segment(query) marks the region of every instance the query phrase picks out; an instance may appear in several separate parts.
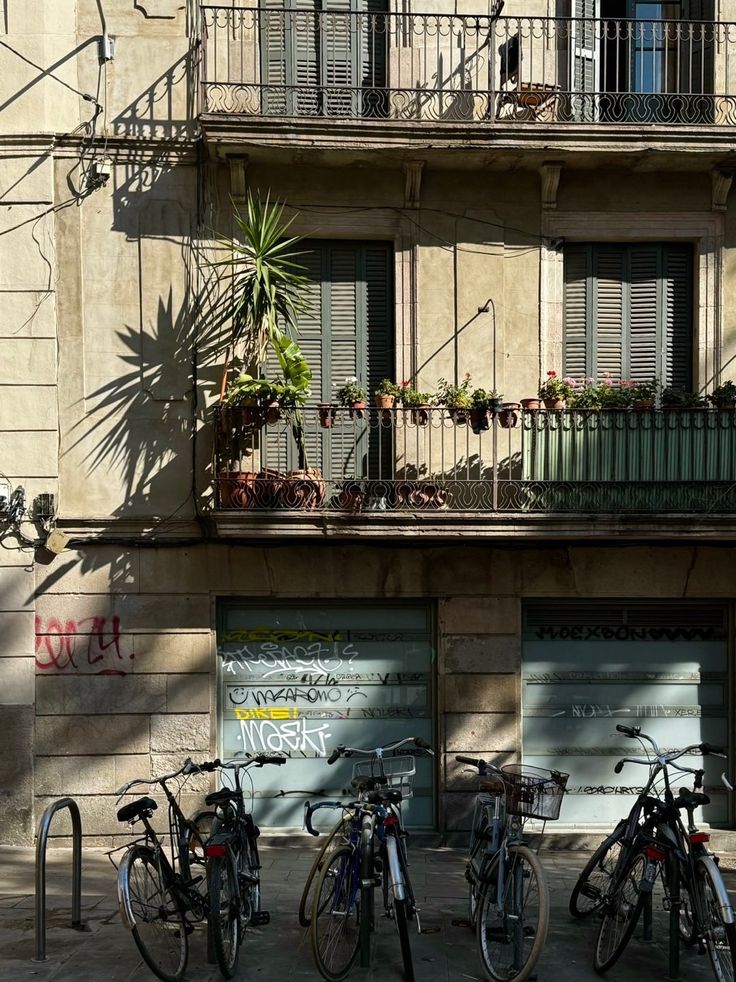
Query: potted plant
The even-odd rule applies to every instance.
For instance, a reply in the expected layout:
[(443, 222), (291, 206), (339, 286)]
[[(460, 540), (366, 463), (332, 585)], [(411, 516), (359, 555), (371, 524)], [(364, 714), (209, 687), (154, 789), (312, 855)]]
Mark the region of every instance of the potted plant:
[(632, 408), (636, 411), (649, 411), (655, 408), (658, 389), (658, 382), (655, 378), (647, 381), (633, 383), (631, 390)]
[(321, 427), (326, 429), (333, 427), (337, 411), (337, 405), (334, 403), (326, 403), (322, 402), (318, 404), (318, 409)]
[(729, 380), (716, 387), (707, 399), (713, 404), (715, 408), (721, 411), (733, 411), (736, 407), (736, 384)]
[(564, 378), (560, 378), (555, 370), (549, 370), (545, 381), (540, 383), (539, 396), (543, 401), (546, 409), (551, 410), (561, 410), (565, 408), (567, 400), (572, 394), (574, 386), (574, 380), (568, 377)]
[(503, 405), (503, 395), (494, 388), (487, 393), (487, 402), (489, 413), (494, 416), (501, 412)]
[(519, 412), (521, 408), (521, 404), (517, 402), (504, 402), (498, 415), (498, 419), (502, 428), (513, 428), (518, 424), (519, 418)]
[(340, 405), (349, 408), (351, 417), (356, 416), (359, 418), (363, 418), (365, 414), (366, 404), (366, 392), (359, 384), (357, 377), (356, 376), (346, 377), (342, 386), (338, 387), (336, 393), (336, 397)]
[(432, 406), (432, 398), (431, 394), (413, 389), (408, 382), (402, 382), (401, 393), (401, 401), (404, 409), (409, 409), (411, 414), (411, 419), (414, 424), (423, 426), (428, 423)]
[(443, 378), (439, 379), (435, 400), (436, 404), (445, 406), (451, 419), (458, 425), (465, 425), (469, 417), (471, 405), (471, 398), (469, 390), (471, 379), (470, 373), (466, 373), (462, 382), (458, 385), (451, 384)]
[(470, 394), (470, 420), (471, 428), (476, 435), (489, 429), (489, 409), (490, 395), (484, 388), (477, 388)]
[(382, 380), (374, 392), (374, 397), (376, 408), (383, 410), (389, 410), (393, 408), (397, 399), (401, 396), (401, 388), (398, 384), (393, 382), (386, 378)]
[(660, 398), (662, 407), (665, 410), (671, 411), (680, 410), (686, 408), (688, 394), (684, 388), (680, 386), (667, 386), (662, 389)]
[[(247, 373), (241, 373), (229, 382), (222, 401), (222, 406), (231, 411), (221, 417), (233, 423), (239, 422), (246, 426), (260, 426), (264, 422), (266, 406), (270, 404), (273, 398), (273, 390), (272, 383), (265, 378), (254, 377)], [(233, 410), (237, 410), (237, 417)]]
[(521, 400), (521, 406), (524, 410), (533, 411), (538, 411), (541, 407), (541, 401), (539, 397), (529, 397)]
[(621, 410), (630, 407), (633, 401), (633, 386), (628, 381), (622, 381), (618, 382), (608, 377), (600, 383), (598, 387), (599, 408), (603, 410)]
[(592, 378), (587, 377), (577, 381), (568, 400), (568, 408), (588, 410), (599, 410), (601, 407), (601, 395), (598, 387), (594, 382)]

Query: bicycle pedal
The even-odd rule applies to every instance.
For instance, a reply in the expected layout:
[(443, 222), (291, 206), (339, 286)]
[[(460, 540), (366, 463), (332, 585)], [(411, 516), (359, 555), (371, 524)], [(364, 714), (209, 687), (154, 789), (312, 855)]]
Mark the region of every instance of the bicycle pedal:
[(258, 911), (252, 913), (249, 922), (251, 926), (262, 926), (270, 923), (270, 913), (267, 911)]

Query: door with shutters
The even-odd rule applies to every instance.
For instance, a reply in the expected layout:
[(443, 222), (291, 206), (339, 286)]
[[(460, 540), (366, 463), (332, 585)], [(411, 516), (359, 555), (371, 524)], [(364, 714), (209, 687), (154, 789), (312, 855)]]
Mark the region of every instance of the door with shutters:
[(264, 114), (295, 116), (379, 116), (385, 113), (388, 24), (386, 20), (387, 0), (265, 0), (261, 13), (261, 72), (263, 81), (262, 102)]
[(571, 119), (581, 122), (590, 122), (598, 120), (599, 110), (599, 92), (600, 0), (572, 0), (572, 20), (570, 26), (570, 78), (569, 82), (571, 109)]
[[(618, 776), (613, 768), (622, 756), (641, 756), (640, 745), (616, 732), (616, 724), (638, 725), (668, 751), (704, 741), (729, 748), (728, 611), (724, 606), (710, 603), (622, 601), (554, 602), (529, 603), (524, 611), (523, 656), (523, 752), (526, 763), (571, 774), (560, 820), (565, 825), (611, 828), (630, 808), (645, 780), (646, 769), (629, 763)], [(723, 760), (691, 756), (681, 759), (686, 767), (705, 767), (705, 788), (712, 800), (700, 816), (706, 823), (721, 824), (729, 821), (728, 797), (720, 780)]]
[[(312, 371), (311, 404), (334, 401), (336, 391), (348, 377), (356, 377), (370, 398), (381, 380), (394, 375), (393, 247), (391, 243), (307, 240), (301, 244), (299, 260), (310, 283), (307, 293), (310, 308), (300, 316), (298, 340)], [(389, 472), (392, 457), (391, 428), (381, 427), (371, 428), (369, 414), (364, 420), (356, 419), (333, 429), (322, 429), (315, 425), (315, 415), (313, 411), (305, 428), (305, 441), (309, 465), (319, 467), (326, 479), (336, 481), (346, 478), (381, 477)], [(288, 456), (289, 466), (298, 467), (296, 448), (292, 442)]]
[(666, 243), (608, 244), (581, 243), (565, 245), (564, 268), (564, 323), (563, 358), (564, 374), (580, 377), (644, 380), (659, 378), (664, 385), (691, 387), (693, 352), (693, 258), (691, 245)]

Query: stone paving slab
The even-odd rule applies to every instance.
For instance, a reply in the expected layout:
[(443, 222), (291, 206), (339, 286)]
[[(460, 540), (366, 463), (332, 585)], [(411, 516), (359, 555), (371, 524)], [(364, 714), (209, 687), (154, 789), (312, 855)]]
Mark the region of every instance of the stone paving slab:
[[(0, 982), (35, 980), (42, 982), (140, 982), (154, 978), (138, 955), (132, 938), (120, 923), (115, 894), (115, 872), (102, 850), (86, 849), (83, 866), (83, 932), (69, 927), (70, 852), (63, 850), (49, 852), (47, 962), (33, 963), (34, 939), (33, 850), (0, 848)], [(466, 926), (467, 892), (463, 876), (464, 852), (460, 849), (414, 847), (410, 859), (424, 931), (421, 936), (411, 935), (417, 982), (481, 982), (483, 978), (476, 952), (474, 933)], [(320, 979), (312, 962), (308, 936), (297, 923), (296, 912), (303, 882), (311, 861), (311, 854), (268, 844), (266, 837), (262, 841), (264, 904), (273, 916), (270, 925), (250, 930), (242, 951), (237, 978), (240, 982)], [(597, 924), (572, 920), (567, 912), (568, 896), (587, 853), (543, 853), (551, 890), (552, 917), (547, 945), (537, 968), (537, 982), (593, 982), (592, 954)], [(655, 911), (655, 943), (646, 945), (636, 937), (608, 977), (614, 982), (651, 982), (666, 976), (667, 914)], [(361, 982), (391, 982), (402, 979), (399, 948), (394, 924), (379, 918), (371, 971), (356, 969), (349, 976)], [(217, 969), (206, 964), (205, 933), (198, 929), (190, 939), (189, 982), (213, 982), (221, 978)], [(690, 951), (682, 951), (682, 976), (689, 982), (709, 982), (714, 978), (707, 958)], [(736, 887), (736, 873), (726, 873), (728, 888)], [(723, 869), (736, 870), (732, 857), (724, 857)]]

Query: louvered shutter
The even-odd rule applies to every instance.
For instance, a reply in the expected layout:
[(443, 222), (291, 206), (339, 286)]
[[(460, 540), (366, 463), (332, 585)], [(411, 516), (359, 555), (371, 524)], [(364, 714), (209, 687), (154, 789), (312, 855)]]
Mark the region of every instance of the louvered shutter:
[(565, 248), (564, 265), (564, 316), (563, 365), (564, 374), (579, 378), (591, 375), (593, 365), (589, 359), (588, 344), (588, 327), (591, 321), (588, 308), (588, 287), (590, 272), (591, 247), (583, 245), (579, 246), (574, 245)]
[(339, 116), (353, 116), (359, 113), (356, 96), (359, 74), (360, 39), (357, 34), (358, 24), (356, 15), (351, 12), (352, 8), (351, 0), (328, 0), (328, 4), (321, 17), (321, 81), (324, 88), (324, 111), (326, 115)]
[[(686, 0), (683, 7), (683, 19), (691, 23), (683, 25), (685, 39), (680, 48), (679, 91), (696, 95), (714, 93), (714, 73), (715, 45), (718, 29), (715, 24), (715, 0)], [(714, 101), (696, 98), (685, 102), (686, 109), (684, 123), (712, 123), (714, 119)]]
[(592, 338), (594, 374), (601, 378), (609, 377), (619, 381), (623, 376), (626, 313), (624, 295), (625, 269), (626, 258), (624, 249), (616, 246), (603, 246), (594, 249), (593, 280), (593, 305), (594, 313)]
[(265, 0), (261, 17), (262, 76), (266, 87), (263, 98), (264, 115), (318, 115), (320, 111), (318, 13), (320, 0)]
[(661, 363), (657, 325), (659, 308), (661, 304), (659, 284), (660, 276), (661, 248), (654, 245), (632, 246), (629, 251), (630, 279), (630, 311), (629, 364), (624, 374), (632, 380), (644, 381), (663, 376)]
[(692, 280), (693, 275), (691, 247), (667, 246), (664, 255), (664, 290), (662, 318), (663, 324), (663, 335), (661, 347), (664, 353), (663, 376), (668, 380), (668, 384), (680, 385), (689, 389), (692, 384), (692, 307), (693, 303)]
[(598, 114), (599, 62), (597, 21), (600, 17), (600, 0), (572, 0), (572, 15), (570, 41), (572, 50), (570, 87), (572, 116), (575, 121), (587, 122), (595, 120)]
[(259, 14), (260, 20), (260, 36), (262, 95), (262, 111), (264, 115), (286, 115), (289, 101), (289, 94), (287, 86), (287, 67), (289, 60), (287, 37), (287, 14), (281, 0), (263, 0)]
[[(364, 246), (365, 291), (365, 328), (367, 362), (364, 371), (369, 399), (383, 378), (394, 379), (395, 363), (393, 317), (392, 265), (393, 255), (391, 248), (383, 243)], [(391, 474), (393, 458), (393, 428), (381, 425), (372, 430), (369, 452), (369, 473), (382, 479)]]

